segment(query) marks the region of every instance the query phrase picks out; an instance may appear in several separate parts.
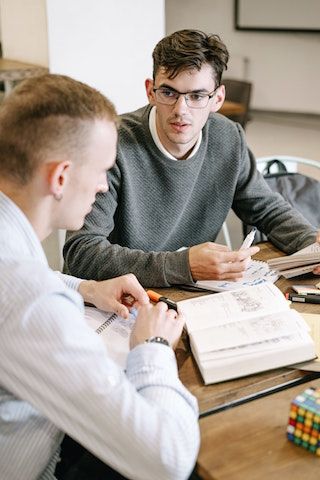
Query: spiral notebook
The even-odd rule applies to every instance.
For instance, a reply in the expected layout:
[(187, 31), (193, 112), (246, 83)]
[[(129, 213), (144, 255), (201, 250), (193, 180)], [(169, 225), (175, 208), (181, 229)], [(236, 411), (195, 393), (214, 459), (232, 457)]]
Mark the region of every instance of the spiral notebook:
[(85, 319), (87, 323), (102, 339), (108, 351), (109, 356), (121, 367), (125, 370), (126, 363), (126, 359), (130, 349), (129, 346), (130, 335), (136, 318), (136, 312), (133, 308), (128, 319), (125, 319), (112, 312), (105, 312), (93, 307), (85, 306)]
[(206, 290), (217, 292), (229, 291), (245, 287), (253, 286), (265, 283), (266, 282), (270, 282), (274, 283), (279, 277), (279, 273), (271, 269), (267, 263), (262, 261), (252, 260), (249, 265), (242, 278), (238, 280), (234, 281), (218, 280), (203, 280), (195, 282), (195, 287)]

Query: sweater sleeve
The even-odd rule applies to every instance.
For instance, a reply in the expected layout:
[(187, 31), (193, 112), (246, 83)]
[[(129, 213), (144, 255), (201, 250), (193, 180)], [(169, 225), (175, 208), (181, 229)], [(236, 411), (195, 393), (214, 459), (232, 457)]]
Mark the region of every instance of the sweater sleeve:
[(314, 242), (316, 234), (316, 229), (296, 210), (287, 202), (283, 198), (280, 194), (271, 190), (265, 181), (261, 173), (257, 170), (255, 160), (251, 152), (247, 147), (242, 129), (238, 126), (239, 134), (241, 138), (241, 157), (239, 177), (232, 208), (238, 216), (244, 223), (258, 227), (268, 238), (275, 246), (287, 253), (292, 253)]
[(176, 284), (193, 283), (189, 265), (189, 250), (175, 251), (146, 252), (142, 250), (122, 246), (114, 242), (112, 233), (115, 225), (115, 221), (121, 225), (122, 219), (118, 217), (118, 193), (121, 186), (121, 176), (120, 169), (116, 165), (108, 176), (109, 184), (109, 191), (105, 194), (98, 194), (92, 211), (86, 218), (83, 228), (76, 232), (67, 232), (66, 241), (63, 252), (65, 261), (64, 270), (67, 273), (83, 279), (89, 279), (102, 280), (115, 277), (129, 273), (134, 273), (142, 285), (150, 287), (166, 287)]

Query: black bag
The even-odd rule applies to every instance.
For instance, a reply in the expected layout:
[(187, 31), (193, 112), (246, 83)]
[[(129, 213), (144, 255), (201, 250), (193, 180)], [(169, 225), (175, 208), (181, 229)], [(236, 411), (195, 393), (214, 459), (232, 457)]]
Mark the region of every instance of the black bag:
[[(288, 203), (289, 203), (297, 210), (317, 229), (320, 224), (320, 182), (315, 179), (299, 173), (288, 172), (284, 163), (276, 159), (268, 161), (262, 173), (271, 190), (280, 193)], [(254, 243), (268, 240), (266, 236), (261, 232), (257, 230), (255, 237)], [(245, 237), (253, 227), (243, 224), (243, 233)], [(270, 173), (271, 167), (277, 164), (278, 173)]]

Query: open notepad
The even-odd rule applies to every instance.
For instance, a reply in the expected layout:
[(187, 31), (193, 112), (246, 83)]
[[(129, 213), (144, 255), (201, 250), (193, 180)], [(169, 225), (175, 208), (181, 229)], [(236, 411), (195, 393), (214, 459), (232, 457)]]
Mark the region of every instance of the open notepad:
[(320, 264), (320, 243), (314, 243), (292, 255), (275, 258), (271, 259), (267, 261), (269, 266), (273, 269), (277, 271), (286, 278), (290, 278), (314, 271), (314, 267)]
[(236, 281), (216, 280), (203, 280), (195, 282), (195, 286), (202, 289), (219, 292), (238, 289), (242, 287), (245, 287), (257, 285), (267, 282), (275, 282), (279, 278), (279, 274), (275, 271), (270, 268), (266, 262), (261, 261), (251, 260), (251, 261), (242, 278)]
[(250, 288), (243, 288), (232, 291), (194, 298), (178, 302), (179, 307), (186, 317), (186, 324), (189, 335), (191, 348), (204, 380), (206, 384), (214, 383), (296, 363), (306, 361), (316, 357), (314, 344), (309, 334), (309, 329), (302, 316), (290, 308), (281, 291), (271, 283), (267, 282)]
[(131, 313), (128, 319), (125, 319), (111, 312), (105, 312), (93, 307), (85, 307), (85, 319), (88, 325), (95, 330), (98, 335), (100, 335), (107, 348), (109, 356), (121, 367), (125, 369), (127, 356), (129, 352), (129, 344), (130, 336), (135, 320), (135, 314)]

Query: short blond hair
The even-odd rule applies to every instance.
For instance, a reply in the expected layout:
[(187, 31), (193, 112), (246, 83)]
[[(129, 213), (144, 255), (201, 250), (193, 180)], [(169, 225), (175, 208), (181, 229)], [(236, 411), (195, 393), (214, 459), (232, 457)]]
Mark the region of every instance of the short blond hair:
[(0, 175), (11, 180), (23, 185), (29, 182), (38, 166), (49, 155), (54, 153), (79, 158), (86, 147), (93, 121), (98, 120), (106, 120), (118, 125), (118, 118), (114, 106), (106, 97), (96, 90), (85, 84), (64, 75), (46, 74), (41, 76), (28, 79), (20, 83), (3, 103), (0, 108)]

